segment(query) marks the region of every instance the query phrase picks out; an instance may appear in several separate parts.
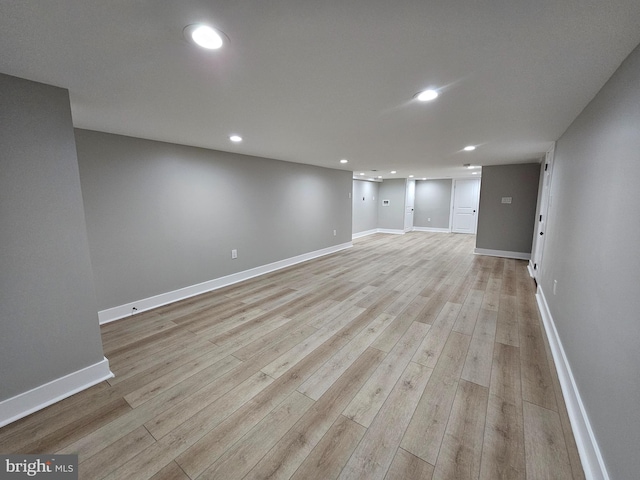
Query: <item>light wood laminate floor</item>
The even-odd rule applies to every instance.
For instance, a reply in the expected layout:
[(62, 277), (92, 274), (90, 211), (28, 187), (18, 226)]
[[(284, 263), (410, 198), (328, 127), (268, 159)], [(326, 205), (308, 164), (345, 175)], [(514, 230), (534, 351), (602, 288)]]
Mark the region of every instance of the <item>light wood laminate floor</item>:
[(116, 377), (0, 429), (0, 453), (79, 453), (81, 479), (379, 479), (580, 479), (584, 477), (549, 348), (535, 302), (535, 285), (522, 261), (473, 255), (475, 236), (416, 232), (401, 236), (378, 234), (355, 240), (352, 248), (101, 327), (105, 353)]

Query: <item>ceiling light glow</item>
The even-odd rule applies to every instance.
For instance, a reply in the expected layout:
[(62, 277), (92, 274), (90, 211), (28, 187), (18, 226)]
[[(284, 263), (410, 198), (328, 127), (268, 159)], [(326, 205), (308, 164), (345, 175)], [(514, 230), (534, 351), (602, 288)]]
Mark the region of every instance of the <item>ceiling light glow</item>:
[(344, 159), (342, 159), (341, 158), (340, 163), (344, 164), (348, 163), (348, 160)]
[(366, 174), (363, 172), (359, 174), (362, 176), (363, 176)]
[(417, 100), (424, 102), (433, 100), (439, 96), (437, 95), (439, 95), (437, 91), (432, 89), (429, 89), (421, 92), (416, 96)]
[(184, 30), (185, 37), (199, 46), (206, 49), (213, 50), (219, 49), (224, 43), (222, 35), (211, 27), (207, 25), (196, 24), (187, 26)]
[(233, 142), (235, 142), (237, 143), (242, 141), (242, 137), (238, 135), (232, 135), (228, 138)]
[(394, 171), (389, 172), (392, 174), (396, 174), (397, 173), (394, 169)]
[(476, 147), (472, 145), (471, 145), (464, 147), (463, 151), (472, 151), (476, 149)]
[(415, 176), (413, 175), (409, 175), (409, 178), (413, 178)]

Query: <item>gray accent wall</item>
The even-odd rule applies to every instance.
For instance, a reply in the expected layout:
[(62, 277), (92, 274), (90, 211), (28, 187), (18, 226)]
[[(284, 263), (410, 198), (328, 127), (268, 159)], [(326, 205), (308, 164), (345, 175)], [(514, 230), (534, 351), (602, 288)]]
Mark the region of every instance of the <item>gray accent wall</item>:
[(352, 234), (363, 232), (377, 229), (379, 199), (379, 182), (353, 180), (353, 197), (352, 201), (353, 215), (353, 219)]
[[(476, 248), (530, 254), (531, 252), (537, 202), (540, 168), (539, 163), (520, 164), (489, 166), (483, 166), (482, 173), (476, 243)], [(502, 203), (502, 197), (511, 197), (511, 204)]]
[[(545, 296), (592, 427), (612, 479), (636, 479), (640, 470), (640, 412), (640, 257), (638, 251), (640, 244), (640, 91), (640, 47), (637, 47), (557, 142), (551, 188), (551, 199), (539, 283)], [(553, 294), (553, 280), (557, 280), (557, 294)]]
[(451, 197), (452, 187), (452, 179), (440, 179), (432, 180), (416, 181), (414, 221), (414, 227), (443, 228), (447, 229), (450, 228)]
[(0, 402), (104, 360), (98, 322), (96, 297), (93, 283), (68, 91), (63, 89), (0, 74), (0, 217), (3, 223), (0, 232)]
[[(378, 228), (404, 231), (404, 218), (405, 212), (404, 208), (406, 195), (406, 179), (389, 179), (382, 182), (379, 188)], [(383, 206), (383, 200), (390, 200), (389, 206)]]
[[(318, 167), (84, 130), (75, 130), (87, 225), (99, 310), (104, 310), (315, 251), (350, 242), (352, 229), (351, 172)], [(238, 259), (231, 259), (231, 249), (238, 249)]]

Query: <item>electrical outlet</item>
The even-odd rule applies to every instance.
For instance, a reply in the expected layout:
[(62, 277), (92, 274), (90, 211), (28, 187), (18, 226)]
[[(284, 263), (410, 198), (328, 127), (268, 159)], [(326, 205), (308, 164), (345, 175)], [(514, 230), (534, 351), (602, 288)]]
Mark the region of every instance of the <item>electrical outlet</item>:
[(431, 222), (431, 218), (430, 217), (426, 220), (429, 222)]
[(554, 297), (556, 295), (557, 287), (557, 280), (554, 280), (553, 285), (553, 293)]
[(333, 233), (333, 235), (336, 236), (337, 234), (337, 232), (334, 228)]
[(237, 259), (238, 255), (237, 249), (232, 249), (231, 254), (231, 258), (233, 259)]

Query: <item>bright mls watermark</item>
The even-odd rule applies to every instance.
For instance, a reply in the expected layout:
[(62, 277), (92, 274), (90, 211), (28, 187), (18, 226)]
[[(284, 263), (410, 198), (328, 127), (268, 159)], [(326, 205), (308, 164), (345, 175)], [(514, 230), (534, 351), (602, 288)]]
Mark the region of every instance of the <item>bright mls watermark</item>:
[(73, 455), (0, 455), (0, 479), (4, 480), (23, 479), (73, 480), (78, 480), (78, 455)]

